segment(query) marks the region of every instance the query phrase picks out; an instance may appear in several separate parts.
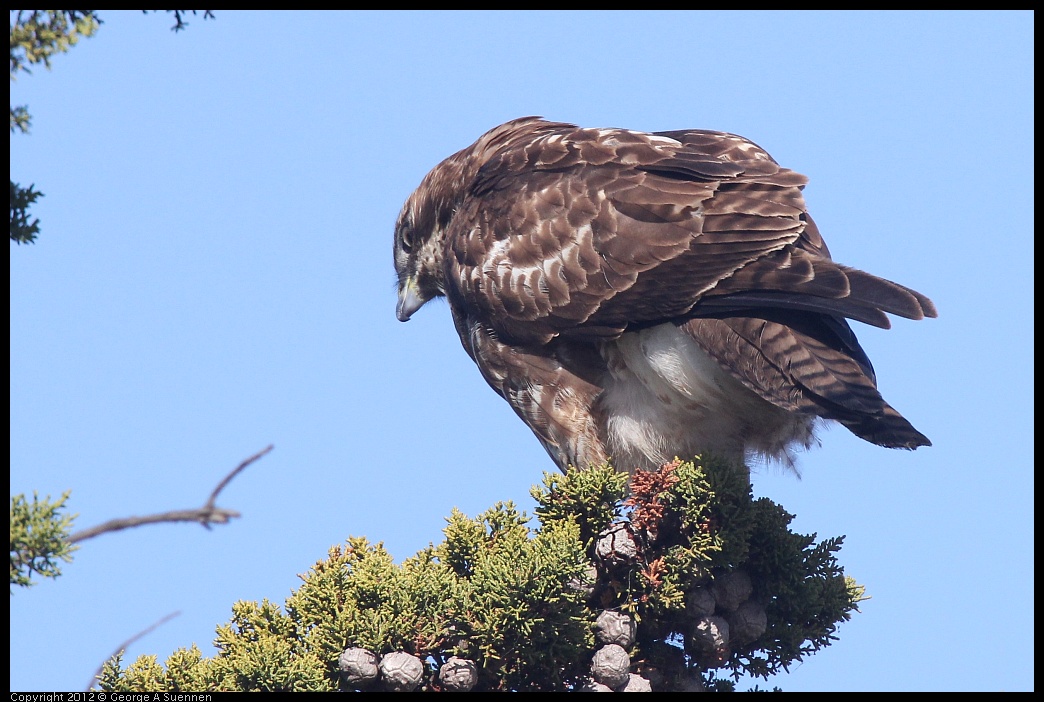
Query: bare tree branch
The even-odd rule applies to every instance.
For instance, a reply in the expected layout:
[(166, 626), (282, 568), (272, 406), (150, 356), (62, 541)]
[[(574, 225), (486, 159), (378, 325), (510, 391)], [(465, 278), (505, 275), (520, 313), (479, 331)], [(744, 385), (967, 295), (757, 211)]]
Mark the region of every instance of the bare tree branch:
[(180, 615), (181, 611), (175, 611), (165, 616), (151, 625), (120, 644), (96, 670), (85, 691), (90, 692), (95, 680), (100, 677), (106, 661), (123, 652), (132, 644), (141, 638), (147, 635), (171, 619)]
[(215, 502), (216, 498), (232, 479), (248, 466), (262, 457), (273, 449), (273, 444), (269, 446), (240, 463), (237, 467), (221, 480), (204, 505), (195, 509), (175, 510), (151, 515), (130, 517), (110, 520), (100, 525), (79, 531), (70, 535), (66, 540), (70, 543), (76, 543), (106, 533), (153, 523), (172, 522), (198, 522), (208, 529), (212, 523), (223, 524), (242, 515), (235, 511), (216, 507)]

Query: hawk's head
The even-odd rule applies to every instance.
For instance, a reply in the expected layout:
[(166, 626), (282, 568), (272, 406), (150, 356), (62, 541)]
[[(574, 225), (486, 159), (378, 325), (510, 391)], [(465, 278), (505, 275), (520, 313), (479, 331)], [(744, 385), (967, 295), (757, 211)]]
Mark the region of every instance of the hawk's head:
[(394, 261), (398, 283), (397, 318), (405, 322), (428, 300), (445, 294), (445, 279), (441, 262), (445, 245), (445, 231), (453, 212), (454, 200), (447, 187), (448, 175), (443, 168), (445, 162), (426, 176), (420, 187), (407, 199), (396, 223), (394, 243)]
[(483, 165), (502, 149), (535, 139), (558, 128), (574, 126), (544, 121), (537, 117), (525, 117), (505, 123), (487, 132), (472, 145), (450, 156), (428, 173), (406, 202), (395, 225), (394, 260), (398, 283), (397, 318), (405, 322), (431, 298), (446, 295), (446, 276), (443, 263), (447, 233), (455, 214), (469, 193), (470, 188)]

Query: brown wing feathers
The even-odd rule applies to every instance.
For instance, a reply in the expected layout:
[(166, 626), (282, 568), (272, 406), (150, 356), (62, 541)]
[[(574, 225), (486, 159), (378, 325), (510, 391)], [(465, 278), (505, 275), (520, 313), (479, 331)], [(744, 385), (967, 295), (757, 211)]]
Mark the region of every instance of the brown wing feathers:
[[(782, 251), (772, 253), (743, 267), (716, 287), (712, 294), (727, 296), (733, 293), (770, 292), (789, 293), (790, 297), (779, 297), (777, 306), (788, 307), (788, 300), (805, 309), (814, 309), (851, 318), (882, 328), (891, 327), (884, 311), (912, 319), (936, 316), (936, 310), (929, 299), (913, 290), (858, 270), (837, 264), (829, 259), (788, 247)], [(764, 297), (762, 304), (771, 304), (772, 297)]]

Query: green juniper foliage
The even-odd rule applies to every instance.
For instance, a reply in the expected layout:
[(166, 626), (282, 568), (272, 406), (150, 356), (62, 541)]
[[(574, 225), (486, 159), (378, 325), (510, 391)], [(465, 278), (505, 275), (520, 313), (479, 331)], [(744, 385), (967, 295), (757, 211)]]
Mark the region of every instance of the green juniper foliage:
[[(19, 244), (26, 243), (33, 243), (39, 233), (39, 218), (34, 217), (29, 213), (29, 209), (43, 194), (35, 189), (35, 184), (25, 188), (12, 181), (10, 185), (10, 206), (11, 240)], [(12, 110), (12, 120), (14, 117), (14, 110)]]
[(71, 529), (71, 525), (76, 515), (63, 513), (70, 492), (65, 493), (57, 501), (51, 502), (49, 496), (40, 501), (35, 491), (31, 503), (22, 494), (12, 497), (10, 516), (10, 584), (25, 587), (35, 584), (32, 579), (34, 573), (41, 577), (57, 578), (61, 573), (58, 561), (71, 562), (71, 553), (77, 548), (66, 541)]
[[(338, 656), (347, 648), (366, 648), (379, 657), (397, 650), (415, 655), (427, 666), (420, 690), (439, 690), (436, 669), (452, 655), (474, 661), (479, 672), (475, 690), (569, 690), (585, 684), (595, 648), (594, 621), (603, 609), (618, 609), (637, 618), (637, 638), (630, 651), (631, 670), (654, 681), (654, 690), (690, 689), (694, 679), (708, 690), (731, 690), (740, 674), (768, 677), (832, 642), (838, 623), (847, 620), (864, 593), (835, 562), (841, 538), (822, 541), (788, 531), (792, 516), (767, 499), (753, 500), (745, 472), (723, 463), (676, 461), (657, 471), (632, 475), (628, 498), (627, 479), (608, 466), (546, 476), (542, 487), (535, 488), (537, 527), (510, 503), (498, 503), (475, 519), (453, 510), (441, 541), (397, 565), (383, 546), (354, 536), (314, 565), (282, 608), (268, 601), (235, 603), (231, 621), (217, 629), (217, 655), (206, 659), (195, 646), (175, 652), (162, 666), (154, 656), (142, 656), (124, 669), (119, 655), (106, 663), (98, 681), (104, 691), (351, 690), (338, 667)], [(707, 649), (695, 634), (699, 594), (726, 589), (730, 582), (746, 583), (741, 596), (763, 623), (725, 645)], [(597, 576), (590, 572), (599, 537), (610, 525), (634, 536), (637, 556), (616, 562), (598, 562)], [(719, 593), (716, 611), (722, 620), (733, 617), (738, 605)]]

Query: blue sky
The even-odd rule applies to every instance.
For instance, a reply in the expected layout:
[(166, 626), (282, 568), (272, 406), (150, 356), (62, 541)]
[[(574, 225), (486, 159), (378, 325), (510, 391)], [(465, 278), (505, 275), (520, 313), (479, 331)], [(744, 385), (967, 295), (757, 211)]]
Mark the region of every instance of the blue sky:
[(502, 121), (531, 114), (588, 126), (657, 130), (701, 127), (739, 133), (759, 143), (784, 165), (811, 177), (805, 196), (836, 260), (913, 287), (936, 301), (939, 320), (897, 321), (889, 332), (855, 324), (886, 398), (936, 444), (914, 452), (889, 451), (863, 442), (838, 427), (822, 433), (822, 447), (800, 457), (801, 480), (771, 467), (754, 475), (754, 490), (794, 512), (799, 532), (847, 536), (839, 560), (872, 596), (830, 647), (768, 683), (789, 690), (1029, 690), (1033, 688), (1033, 238), (1033, 16), (1029, 12), (893, 13), (598, 12), (594, 13), (222, 12), (175, 35), (167, 17), (108, 11), (99, 34), (12, 86), (12, 102), (30, 106), (32, 134), (11, 136), (11, 177), (46, 193), (35, 209), (43, 228), (38, 244), (11, 248), (11, 491), (57, 495), (69, 489), (79, 528), (118, 517), (200, 506), (227, 471), (271, 442), (276, 449), (237, 478), (218, 501), (244, 515), (228, 526), (158, 525), (87, 541), (60, 578), (11, 595), (11, 690), (78, 690), (121, 642), (174, 610), (182, 614), (131, 646), (129, 658), (197, 643), (209, 656), (214, 632), (237, 599), (284, 601), (311, 565), (349, 535), (367, 535), (400, 559), (437, 540), (453, 506), (473, 515), (506, 498), (532, 509), (528, 490), (552, 464), (532, 434), (486, 385), (460, 346), (444, 303), (428, 305), (407, 324), (396, 322), (391, 229), (403, 201), (434, 164)]

